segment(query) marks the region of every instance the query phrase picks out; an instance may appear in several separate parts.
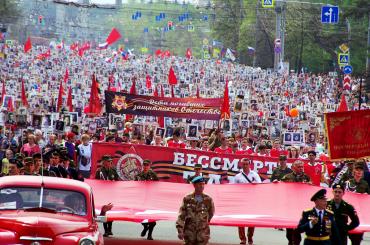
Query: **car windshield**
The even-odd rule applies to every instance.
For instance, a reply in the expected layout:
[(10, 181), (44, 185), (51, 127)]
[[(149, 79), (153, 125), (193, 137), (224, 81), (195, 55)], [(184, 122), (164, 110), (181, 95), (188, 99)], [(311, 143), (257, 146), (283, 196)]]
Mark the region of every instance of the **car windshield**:
[[(85, 216), (86, 214), (86, 200), (85, 196), (81, 193), (75, 191), (52, 189), (43, 188), (43, 192), (40, 188), (18, 187), (7, 187), (0, 189), (0, 210), (14, 210), (37, 211), (45, 211), (63, 213), (67, 213), (76, 215)], [(40, 198), (41, 192), (42, 194), (42, 198)], [(41, 208), (40, 205), (40, 200), (41, 201)]]

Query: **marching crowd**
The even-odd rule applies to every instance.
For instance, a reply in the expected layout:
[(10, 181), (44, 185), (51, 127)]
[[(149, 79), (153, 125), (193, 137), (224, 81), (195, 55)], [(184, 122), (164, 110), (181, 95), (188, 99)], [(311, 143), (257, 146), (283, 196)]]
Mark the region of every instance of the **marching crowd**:
[[(325, 74), (297, 74), (291, 71), (281, 75), (269, 71), (223, 61), (188, 59), (181, 57), (159, 57), (147, 55), (133, 55), (123, 59), (119, 51), (88, 49), (81, 56), (69, 49), (51, 49), (50, 56), (43, 59), (34, 58), (39, 54), (47, 51), (47, 47), (37, 47), (25, 55), (20, 46), (5, 46), (6, 59), (0, 61), (2, 86), (2, 110), (0, 114), (0, 143), (1, 175), (43, 175), (82, 180), (93, 175), (98, 179), (120, 180), (111, 162), (111, 156), (104, 156), (99, 163), (100, 167), (96, 173), (91, 173), (92, 142), (108, 142), (150, 145), (229, 153), (277, 157), (280, 163), (271, 176), (271, 181), (301, 182), (338, 187), (344, 191), (370, 194), (369, 159), (322, 164), (323, 160), (328, 163), (327, 147), (324, 131), (323, 113), (336, 111), (343, 93), (349, 109), (357, 109), (361, 100), (361, 109), (369, 109), (369, 99), (365, 93), (358, 99), (359, 80), (353, 79), (350, 90), (343, 90), (339, 79)], [(193, 97), (210, 98), (223, 97), (226, 80), (229, 84), (231, 118), (218, 127), (218, 122), (197, 120), (165, 118), (164, 126), (160, 127), (154, 117), (136, 116), (129, 119), (122, 115), (106, 115), (103, 110), (101, 117), (93, 118), (85, 113), (84, 108), (88, 105), (90, 96), (91, 76), (96, 75), (101, 90), (129, 91), (135, 79), (137, 93), (152, 96), (156, 90), (163, 90), (165, 97), (171, 97), (171, 89), (167, 81), (168, 70), (172, 66), (179, 82), (175, 87), (174, 96), (181, 98)], [(261, 181), (258, 173), (250, 169), (250, 160), (244, 157), (241, 162), (241, 172), (235, 176), (235, 183), (257, 183)], [(66, 108), (58, 112), (56, 108), (60, 82), (64, 80), (64, 90), (72, 89), (73, 111), (68, 113)], [(253, 243), (254, 227), (250, 227), (246, 238), (244, 228), (239, 228), (241, 243)], [(287, 229), (287, 237), (290, 244), (299, 244), (301, 231)], [(146, 168), (143, 175), (137, 176), (137, 180), (158, 180), (154, 172)], [(24, 82), (28, 103), (26, 110), (21, 99), (21, 78)], [(152, 239), (154, 223), (144, 223), (143, 237), (149, 230), (148, 239)], [(196, 165), (196, 175), (188, 182), (201, 183), (201, 167)], [(106, 236), (111, 235), (111, 224), (105, 224)], [(288, 169), (286, 160), (295, 159), (292, 167)], [(189, 130), (189, 125), (196, 125), (195, 134)], [(56, 127), (57, 121), (64, 121), (63, 128)], [(299, 138), (289, 138), (290, 133), (298, 133)], [(64, 118), (74, 112), (77, 117), (68, 117), (70, 122)], [(353, 241), (361, 242), (361, 237), (357, 237)], [(101, 100), (104, 105), (103, 93), (100, 93)], [(299, 113), (293, 116), (292, 109)], [(96, 122), (95, 127), (91, 127), (91, 122)], [(66, 105), (66, 94), (62, 104)], [(150, 160), (143, 165), (150, 166)], [(118, 127), (117, 121), (124, 127)]]

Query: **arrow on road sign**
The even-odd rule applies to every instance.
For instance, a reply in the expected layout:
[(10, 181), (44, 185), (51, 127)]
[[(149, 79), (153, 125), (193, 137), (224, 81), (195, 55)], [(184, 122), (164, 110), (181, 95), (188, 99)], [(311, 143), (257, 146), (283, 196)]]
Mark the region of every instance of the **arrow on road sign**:
[(352, 66), (348, 65), (344, 67), (343, 70), (344, 74), (351, 74), (353, 69), (352, 70)]

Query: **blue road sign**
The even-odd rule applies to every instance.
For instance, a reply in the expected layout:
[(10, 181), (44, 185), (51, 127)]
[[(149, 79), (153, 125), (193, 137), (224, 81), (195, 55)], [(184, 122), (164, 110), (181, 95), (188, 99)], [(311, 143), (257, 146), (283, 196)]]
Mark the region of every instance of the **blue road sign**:
[(343, 70), (344, 74), (351, 74), (353, 69), (352, 66), (348, 65), (344, 67)]
[(324, 23), (335, 24), (339, 22), (339, 7), (337, 6), (324, 6), (322, 7), (321, 18), (321, 22)]
[(339, 53), (338, 56), (338, 64), (342, 66), (348, 65), (349, 63), (349, 54), (341, 53)]

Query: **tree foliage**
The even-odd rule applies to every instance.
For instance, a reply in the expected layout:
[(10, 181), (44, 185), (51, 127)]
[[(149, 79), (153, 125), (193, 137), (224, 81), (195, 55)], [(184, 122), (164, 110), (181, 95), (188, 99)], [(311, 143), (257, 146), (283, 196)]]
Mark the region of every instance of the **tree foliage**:
[[(321, 5), (317, 4), (297, 3), (286, 3), (285, 51), (285, 60), (290, 63), (290, 68), (297, 71), (304, 67), (307, 71), (319, 72), (330, 71), (339, 69), (337, 61), (339, 51), (339, 45), (346, 43), (350, 48), (350, 61), (355, 73), (359, 74), (364, 72), (366, 60), (368, 16), (370, 12), (370, 2), (367, 0), (344, 0), (339, 4), (340, 10), (340, 21), (337, 25), (321, 24)], [(240, 4), (240, 0), (228, 1), (214, 0), (215, 7), (224, 3), (224, 7), (216, 10), (216, 18), (223, 19), (222, 16), (235, 16), (236, 20), (229, 19), (220, 23), (221, 27), (217, 25), (212, 26), (215, 39), (218, 38), (228, 47), (237, 49), (241, 62), (251, 65), (252, 57), (249, 57), (246, 51), (248, 45), (256, 48), (256, 65), (265, 68), (273, 66), (273, 59), (274, 55), (273, 42), (275, 38), (276, 14), (274, 9), (261, 8), (260, 1), (256, 1), (245, 0)], [(240, 18), (240, 11), (232, 7), (238, 5), (243, 9), (246, 14)], [(314, 0), (310, 0), (311, 3), (318, 3), (323, 1)], [(330, 2), (329, 0), (327, 4), (336, 4)], [(215, 24), (219, 24), (216, 20)]]

